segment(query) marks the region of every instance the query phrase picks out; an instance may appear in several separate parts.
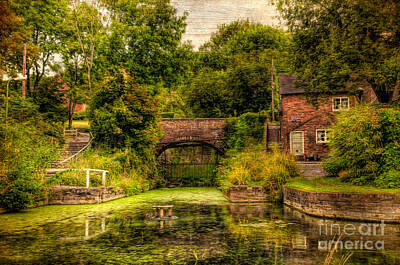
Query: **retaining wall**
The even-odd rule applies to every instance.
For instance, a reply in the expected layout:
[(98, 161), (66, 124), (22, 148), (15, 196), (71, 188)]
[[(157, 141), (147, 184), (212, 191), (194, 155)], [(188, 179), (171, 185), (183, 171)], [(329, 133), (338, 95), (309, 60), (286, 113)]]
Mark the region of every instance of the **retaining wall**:
[(400, 197), (395, 194), (376, 194), (354, 193), (338, 193), (316, 192), (311, 192), (303, 191), (288, 187), (284, 187), (284, 203), (300, 210), (308, 214), (318, 216), (333, 218), (359, 220), (375, 221), (400, 222)]
[(229, 189), (225, 194), (225, 195), (230, 202), (264, 202), (268, 201), (267, 196), (267, 194), (264, 187), (260, 186), (233, 186), (229, 188)]
[(85, 188), (87, 187), (69, 186), (58, 186), (52, 187), (49, 191), (49, 196), (47, 204), (52, 205), (56, 204), (60, 205), (71, 204), (90, 204), (101, 203), (124, 197), (126, 196), (122, 189), (118, 188), (110, 187), (93, 187)]

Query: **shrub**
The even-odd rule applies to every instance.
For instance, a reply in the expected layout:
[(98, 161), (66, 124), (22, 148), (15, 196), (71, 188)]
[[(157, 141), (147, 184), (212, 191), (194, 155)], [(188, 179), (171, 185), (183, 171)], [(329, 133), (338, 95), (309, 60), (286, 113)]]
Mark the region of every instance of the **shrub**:
[(174, 112), (162, 112), (161, 115), (162, 118), (174, 118), (175, 114)]
[(87, 115), (87, 111), (79, 111), (81, 112), (74, 113), (73, 118), (73, 120), (83, 120), (87, 119), (88, 113)]
[(35, 203), (35, 199), (39, 197), (39, 196), (42, 191), (42, 187), (40, 182), (28, 175), (26, 175), (26, 172), (18, 171), (19, 172), (14, 172), (15, 176), (10, 174), (5, 178), (0, 178), (0, 185), (2, 189), (0, 199), (0, 205), (11, 211), (15, 211), (23, 209)]
[(155, 145), (159, 137), (158, 120), (159, 122), (158, 103), (155, 96), (155, 92), (148, 87), (142, 87), (137, 84), (132, 77), (122, 70), (106, 78), (99, 91), (94, 97), (91, 102), (89, 116), (91, 129), (94, 134), (96, 143), (105, 145), (111, 148), (129, 148), (138, 155), (144, 155), (149, 153)]
[(18, 210), (26, 207), (34, 203), (41, 194), (41, 181), (44, 174), (44, 169), (48, 167), (53, 160), (57, 157), (59, 149), (59, 144), (63, 142), (60, 138), (61, 137), (60, 128), (57, 124), (50, 124), (44, 121), (42, 116), (37, 110), (37, 106), (32, 103), (29, 99), (23, 100), (14, 95), (10, 100), (10, 107), (8, 123), (6, 127), (3, 113), (4, 109), (0, 109), (0, 205), (9, 210)]
[(241, 185), (261, 185), (265, 187), (272, 200), (278, 200), (282, 198), (282, 188), (288, 179), (299, 175), (297, 166), (293, 157), (287, 153), (280, 152), (276, 146), (273, 153), (268, 153), (257, 148), (243, 152), (239, 152), (224, 160), (222, 164), (219, 168), (218, 175), (219, 183), (223, 190), (227, 190), (230, 186)]
[(336, 124), (332, 126), (334, 138), (329, 145), (331, 149), (325, 168), (330, 175), (334, 176), (338, 176), (343, 180), (354, 184), (361, 185), (371, 184), (382, 187), (400, 187), (399, 175), (396, 171), (400, 170), (400, 112), (398, 109), (382, 106), (360, 105), (347, 112), (344, 112), (338, 115)]
[(256, 145), (263, 141), (264, 134), (265, 122), (267, 115), (258, 113), (246, 113), (236, 118), (229, 118), (226, 120), (225, 135), (224, 143), (226, 149), (234, 149), (238, 151), (242, 151), (246, 147), (252, 145)]

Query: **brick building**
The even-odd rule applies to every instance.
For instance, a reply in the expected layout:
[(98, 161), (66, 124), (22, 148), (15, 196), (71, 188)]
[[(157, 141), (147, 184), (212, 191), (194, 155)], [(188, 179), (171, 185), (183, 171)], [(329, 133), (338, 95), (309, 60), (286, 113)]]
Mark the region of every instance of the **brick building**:
[[(65, 100), (65, 107), (69, 108), (69, 100), (66, 96), (70, 88), (66, 82), (64, 82), (59, 74), (57, 74), (54, 78), (52, 82), (53, 85), (57, 85), (59, 89), (59, 92), (62, 93)], [(86, 103), (81, 103), (83, 104), (76, 104), (73, 113), (83, 112), (86, 111), (87, 105)]]
[[(307, 101), (304, 89), (296, 87), (294, 83), (295, 77), (289, 74), (280, 74), (279, 79), (279, 88), (281, 112), (280, 131), (281, 129), (281, 142), (284, 149), (289, 150), (300, 160), (306, 159), (309, 160), (315, 160), (328, 155), (329, 150), (327, 144), (331, 137), (329, 129), (330, 124), (334, 121), (335, 113), (347, 110), (355, 105), (356, 100), (362, 99), (362, 92), (358, 95), (351, 95), (347, 92), (328, 96), (318, 100), (318, 108)], [(373, 96), (368, 89), (368, 100), (373, 100)]]

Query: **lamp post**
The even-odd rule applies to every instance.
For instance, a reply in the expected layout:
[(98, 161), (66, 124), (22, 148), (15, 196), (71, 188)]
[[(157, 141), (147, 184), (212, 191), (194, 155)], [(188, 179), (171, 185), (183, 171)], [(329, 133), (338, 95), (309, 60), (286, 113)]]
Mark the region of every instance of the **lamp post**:
[(5, 140), (7, 140), (8, 128), (8, 115), (9, 97), (9, 85), (12, 80), (18, 81), (19, 80), (25, 80), (27, 79), (25, 75), (21, 75), (19, 74), (16, 78), (8, 77), (7, 75), (3, 75), (2, 79), (3, 81), (7, 81), (6, 96), (6, 103), (5, 120)]

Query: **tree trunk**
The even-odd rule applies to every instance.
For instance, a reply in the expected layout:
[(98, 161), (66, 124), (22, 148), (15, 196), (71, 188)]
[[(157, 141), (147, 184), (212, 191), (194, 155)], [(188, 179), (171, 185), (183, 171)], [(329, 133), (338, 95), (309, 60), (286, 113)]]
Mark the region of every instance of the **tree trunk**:
[(72, 125), (73, 111), (74, 108), (73, 107), (72, 99), (70, 97), (68, 104), (68, 129), (71, 129)]

